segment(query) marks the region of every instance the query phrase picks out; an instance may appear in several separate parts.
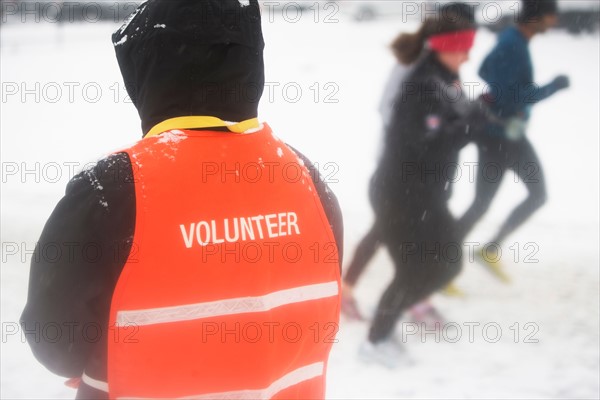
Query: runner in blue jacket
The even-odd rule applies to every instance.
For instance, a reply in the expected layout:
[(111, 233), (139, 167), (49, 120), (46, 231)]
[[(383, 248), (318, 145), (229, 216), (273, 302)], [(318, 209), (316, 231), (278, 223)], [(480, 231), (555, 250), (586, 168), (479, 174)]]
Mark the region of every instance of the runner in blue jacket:
[[(555, 0), (523, 0), (517, 26), (510, 27), (500, 34), (497, 44), (484, 61), (478, 74), (489, 84), (489, 90), (484, 96), (495, 118), (478, 143), (479, 153), (479, 163), (476, 194), (473, 204), (459, 221), (462, 237), (467, 234), (488, 209), (500, 185), (502, 176), (509, 169), (513, 169), (528, 189), (528, 197), (515, 208), (491, 241), (499, 246), (487, 246), (488, 250), (498, 249), (504, 239), (528, 219), (546, 200), (545, 180), (539, 159), (526, 135), (526, 129), (532, 106), (538, 102), (569, 86), (569, 80), (566, 76), (560, 75), (547, 85), (539, 86), (534, 83), (533, 68), (529, 48), (529, 42), (533, 36), (544, 32), (557, 23), (557, 5)], [(495, 254), (487, 254), (482, 258), (489, 262), (499, 260)], [(497, 271), (504, 280), (508, 279), (501, 272)]]

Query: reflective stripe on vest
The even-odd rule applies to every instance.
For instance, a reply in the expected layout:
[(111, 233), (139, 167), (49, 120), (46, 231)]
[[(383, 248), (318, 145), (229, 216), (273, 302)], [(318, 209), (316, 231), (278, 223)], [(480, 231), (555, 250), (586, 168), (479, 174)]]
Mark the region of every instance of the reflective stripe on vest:
[(103, 381), (98, 380), (90, 377), (84, 372), (81, 378), (82, 382), (91, 387), (97, 390), (108, 393), (109, 391), (108, 383)]
[(127, 150), (134, 171), (136, 202), (136, 223), (132, 249), (116, 285), (111, 306), (108, 363), (109, 398), (324, 398), (328, 355), (336, 335), (339, 316), (339, 265), (335, 240), (309, 172), (293, 151), (273, 135), (269, 127), (264, 124), (259, 130), (242, 134), (212, 131), (167, 131), (143, 140)]
[[(324, 367), (323, 363), (315, 363), (298, 369), (287, 374), (271, 384), (269, 387), (257, 390), (244, 390), (216, 393), (203, 394), (177, 398), (180, 399), (216, 400), (243, 399), (251, 400), (264, 399), (270, 399), (283, 390), (313, 378), (322, 376)], [(119, 400), (152, 400), (152, 398), (145, 398), (123, 397)]]
[(122, 311), (117, 312), (116, 326), (124, 326), (131, 325), (138, 326), (165, 323), (181, 322), (190, 320), (236, 314), (268, 311), (274, 308), (295, 303), (320, 299), (338, 295), (338, 282), (333, 281), (327, 283), (317, 284), (293, 288), (267, 294), (263, 296), (229, 299), (210, 302), (153, 309)]
[[(269, 399), (281, 391), (285, 389), (310, 379), (318, 377), (323, 375), (323, 363), (315, 363), (298, 369), (282, 377), (273, 383), (268, 387), (258, 390), (242, 390), (227, 392), (203, 394), (179, 398), (182, 399), (204, 399), (208, 400), (215, 399), (247, 399), (251, 400), (258, 399)], [(89, 386), (99, 391), (108, 392), (108, 383), (94, 379), (84, 373), (82, 376), (82, 381)], [(118, 399), (137, 399), (141, 400), (150, 398), (122, 397)]]

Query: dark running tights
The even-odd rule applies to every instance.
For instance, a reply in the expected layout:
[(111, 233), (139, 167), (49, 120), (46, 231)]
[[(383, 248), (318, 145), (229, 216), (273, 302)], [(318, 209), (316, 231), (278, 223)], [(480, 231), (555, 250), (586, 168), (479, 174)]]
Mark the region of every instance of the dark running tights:
[[(393, 280), (385, 291), (379, 303), (376, 314), (369, 332), (369, 341), (376, 343), (390, 337), (402, 312), (428, 297), (451, 282), (460, 270), (461, 263), (459, 259), (452, 262), (442, 257), (435, 260), (430, 256), (422, 256), (422, 244), (418, 245), (417, 255), (407, 259), (406, 250), (401, 244), (390, 244), (387, 247), (396, 269), (396, 273)], [(431, 249), (431, 244), (426, 246)]]
[(491, 241), (496, 243), (500, 243), (520, 226), (538, 209), (545, 203), (547, 197), (544, 176), (540, 161), (530, 142), (526, 139), (515, 142), (506, 140), (491, 139), (488, 143), (479, 146), (479, 158), (475, 200), (458, 222), (459, 229), (463, 238), (468, 234), (480, 218), (485, 214), (500, 186), (502, 178), (507, 170), (512, 169), (518, 175), (520, 182), (524, 183), (528, 191), (528, 197), (518, 205), (502, 225), (496, 235)]
[(350, 286), (354, 286), (370, 260), (374, 255), (381, 243), (381, 238), (377, 223), (374, 223), (372, 227), (358, 245), (353, 258), (344, 277), (344, 282)]

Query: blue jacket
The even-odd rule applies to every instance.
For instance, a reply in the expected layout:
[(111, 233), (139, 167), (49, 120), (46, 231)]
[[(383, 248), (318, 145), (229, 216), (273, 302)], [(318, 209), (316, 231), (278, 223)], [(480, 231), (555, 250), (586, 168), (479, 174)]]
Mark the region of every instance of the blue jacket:
[(483, 80), (487, 82), (489, 86), (487, 96), (492, 101), (491, 109), (500, 118), (507, 119), (515, 116), (528, 119), (532, 105), (554, 94), (558, 89), (553, 83), (543, 86), (539, 86), (534, 83), (533, 68), (527, 40), (516, 27), (509, 27), (499, 35), (498, 43), (485, 59), (479, 70), (479, 74)]

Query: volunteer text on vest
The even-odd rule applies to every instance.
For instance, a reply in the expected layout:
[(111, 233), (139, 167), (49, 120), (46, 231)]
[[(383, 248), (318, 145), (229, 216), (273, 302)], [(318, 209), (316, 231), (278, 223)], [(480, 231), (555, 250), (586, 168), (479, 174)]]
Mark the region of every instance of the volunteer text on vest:
[(222, 220), (212, 220), (195, 222), (188, 225), (180, 224), (180, 228), (183, 240), (187, 248), (191, 248), (196, 243), (202, 246), (210, 244), (218, 244), (226, 242), (233, 242), (268, 239), (291, 235), (299, 235), (298, 218), (296, 212), (282, 212), (280, 213), (244, 217), (226, 218)]

